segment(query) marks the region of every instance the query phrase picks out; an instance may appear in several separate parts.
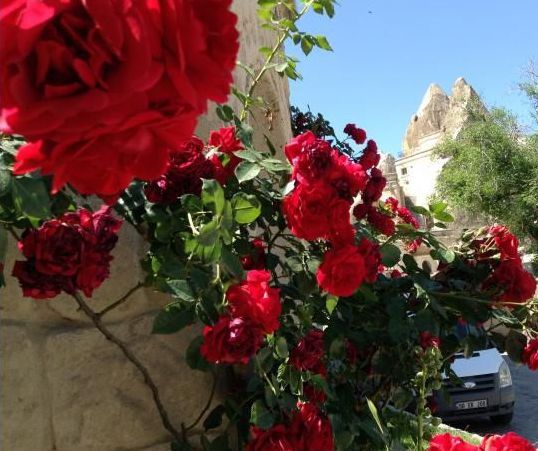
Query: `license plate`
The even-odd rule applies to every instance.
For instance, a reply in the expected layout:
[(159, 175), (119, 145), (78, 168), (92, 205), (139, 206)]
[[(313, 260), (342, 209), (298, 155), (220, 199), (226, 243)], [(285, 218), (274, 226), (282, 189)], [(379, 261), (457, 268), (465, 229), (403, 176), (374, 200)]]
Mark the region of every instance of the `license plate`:
[(469, 409), (482, 408), (487, 407), (487, 399), (483, 399), (485, 400), (478, 400), (463, 402), (459, 402), (455, 404), (456, 408), (460, 410)]

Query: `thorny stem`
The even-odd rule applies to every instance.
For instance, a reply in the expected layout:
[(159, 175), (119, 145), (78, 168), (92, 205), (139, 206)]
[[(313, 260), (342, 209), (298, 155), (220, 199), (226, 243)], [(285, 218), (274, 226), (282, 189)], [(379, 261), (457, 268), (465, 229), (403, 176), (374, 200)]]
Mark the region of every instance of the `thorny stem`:
[(139, 289), (143, 287), (145, 285), (141, 282), (138, 282), (136, 285), (129, 290), (119, 299), (95, 314), (100, 318), (110, 311), (114, 309), (126, 301), (127, 301), (130, 296)]
[(177, 442), (182, 442), (182, 436), (174, 427), (171, 423), (167, 412), (161, 400), (158, 389), (148, 370), (124, 343), (109, 330), (101, 321), (100, 315), (93, 311), (84, 300), (76, 291), (72, 296), (86, 316), (92, 321), (94, 325), (106, 338), (117, 346), (123, 354), (137, 369), (143, 377), (144, 383), (148, 386), (152, 393), (153, 399), (164, 427), (174, 438)]
[[(248, 90), (244, 105), (240, 115), (240, 121), (242, 122), (245, 120), (250, 107), (252, 96), (256, 87), (261, 80), (265, 73), (270, 67), (275, 56), (287, 38), (289, 37), (290, 29), (288, 28), (282, 33), (264, 62), (263, 65), (255, 77)], [(307, 1), (295, 18), (295, 21), (299, 20), (309, 9), (312, 3)]]
[(196, 419), (188, 426), (183, 426), (182, 424), (182, 429), (184, 434), (196, 426), (204, 416), (210, 407), (211, 406), (216, 389), (217, 383), (217, 378), (215, 372), (212, 372), (213, 380), (211, 391), (208, 399), (206, 404)]

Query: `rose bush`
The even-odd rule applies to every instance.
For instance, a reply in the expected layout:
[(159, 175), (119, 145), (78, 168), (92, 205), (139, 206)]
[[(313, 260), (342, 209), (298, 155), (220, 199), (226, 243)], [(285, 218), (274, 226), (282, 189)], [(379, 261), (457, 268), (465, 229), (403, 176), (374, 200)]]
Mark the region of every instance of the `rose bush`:
[[(247, 113), (262, 102), (253, 96), (257, 83), (269, 69), (296, 78), (295, 61), (283, 54), (281, 39), (291, 36), (308, 53), (312, 47), (330, 48), (324, 38), (299, 31), (295, 24), (309, 8), (332, 15), (333, 1), (305, 1), (303, 9), (281, 16), (274, 1), (260, 1), (260, 15), (279, 36), (274, 48), (261, 50), (267, 59), (260, 69), (246, 68), (251, 83), (246, 92), (235, 89), (242, 111), (220, 104), (216, 111), (224, 126), (206, 136), (192, 136), (196, 117), (205, 111), (207, 100), (225, 101), (237, 50), (235, 19), (226, 0), (121, 3), (64, 1), (60, 2), (11, 2), (1, 10), (2, 36), (12, 37), (0, 58), (3, 130), (24, 135), (28, 143), (15, 138), (1, 140), (0, 222), (18, 241), (24, 258), (12, 268), (25, 296), (41, 299), (67, 292), (101, 332), (135, 365), (152, 391), (163, 425), (171, 435), (172, 450), (192, 448), (195, 428), (203, 420), (202, 446), (213, 451), (230, 449), (230, 430), (238, 448), (250, 450), (340, 450), (401, 448), (403, 439), (393, 425), (407, 408), (416, 410), (415, 449), (426, 449), (426, 424), (437, 423), (426, 403), (456, 353), (471, 353), (489, 339), (516, 360), (536, 369), (536, 332), (532, 328), (536, 305), (531, 301), (536, 285), (521, 263), (517, 238), (500, 225), (467, 232), (452, 250), (439, 241), (433, 229), (452, 219), (442, 201), (409, 210), (392, 197), (381, 200), (387, 181), (379, 167), (380, 157), (376, 143), (356, 124), (347, 124), (343, 141), (326, 125), (309, 130), (308, 115), (295, 114), (297, 135), (282, 149), (255, 147)], [(170, 295), (170, 303), (156, 316), (152, 333), (171, 334), (195, 324), (200, 332), (185, 351), (188, 365), (194, 370), (226, 375), (224, 397), (207, 405), (193, 425), (172, 426), (149, 371), (99, 318), (128, 299), (129, 294), (97, 313), (86, 300), (110, 274), (111, 253), (122, 220), (132, 225), (149, 246), (142, 264), (146, 276), (135, 288), (145, 286)], [(432, 440), (430, 450), (471, 449), (463, 441), (446, 436)], [(80, 193), (103, 196), (115, 208), (91, 211)], [(512, 435), (484, 439), (484, 449), (524, 443)], [(424, 271), (410, 253), (428, 249), (434, 272)], [(511, 331), (501, 336), (484, 325), (494, 321)], [(464, 338), (453, 331), (461, 321), (470, 326)]]

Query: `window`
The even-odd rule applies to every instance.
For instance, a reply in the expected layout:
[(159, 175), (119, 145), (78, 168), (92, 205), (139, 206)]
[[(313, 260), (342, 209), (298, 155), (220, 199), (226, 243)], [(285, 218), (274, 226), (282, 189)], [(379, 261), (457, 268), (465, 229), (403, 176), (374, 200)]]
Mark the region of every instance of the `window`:
[(406, 175), (407, 173), (407, 168), (403, 167), (401, 169), (401, 173), (402, 175)]

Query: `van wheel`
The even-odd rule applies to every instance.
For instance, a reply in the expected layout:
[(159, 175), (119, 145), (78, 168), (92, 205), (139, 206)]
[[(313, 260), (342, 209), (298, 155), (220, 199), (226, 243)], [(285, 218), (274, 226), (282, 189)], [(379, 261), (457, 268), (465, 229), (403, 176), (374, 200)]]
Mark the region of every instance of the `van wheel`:
[(499, 415), (490, 417), (491, 421), (495, 424), (500, 425), (506, 425), (510, 424), (513, 418), (513, 412), (510, 413), (501, 415)]

